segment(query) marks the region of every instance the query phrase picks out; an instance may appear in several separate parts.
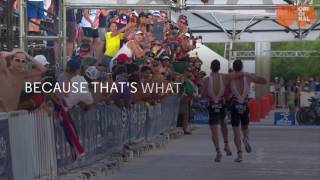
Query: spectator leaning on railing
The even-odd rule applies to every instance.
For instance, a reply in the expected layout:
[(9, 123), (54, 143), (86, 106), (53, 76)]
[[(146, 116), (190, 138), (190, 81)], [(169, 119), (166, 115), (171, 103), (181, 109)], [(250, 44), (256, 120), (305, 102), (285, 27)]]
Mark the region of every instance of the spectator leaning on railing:
[[(1, 84), (0, 93), (0, 112), (4, 112), (13, 111), (17, 109), (19, 102), (19, 98), (22, 91), (24, 87), (24, 83), (31, 80), (35, 77), (41, 75), (46, 72), (46, 68), (41, 64), (35, 60), (24, 51), (19, 49), (16, 49), (10, 52), (0, 52), (0, 80)], [(30, 68), (27, 66), (31, 64), (35, 68)]]

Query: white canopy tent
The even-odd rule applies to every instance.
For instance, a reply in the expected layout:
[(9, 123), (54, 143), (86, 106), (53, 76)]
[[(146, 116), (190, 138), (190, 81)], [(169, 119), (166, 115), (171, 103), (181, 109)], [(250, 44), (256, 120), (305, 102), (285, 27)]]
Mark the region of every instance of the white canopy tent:
[[(205, 6), (200, 0), (187, 0), (187, 11), (171, 14), (175, 20), (181, 13), (188, 17), (191, 32), (198, 36), (201, 35), (204, 42), (254, 42), (261, 41), (265, 42), (284, 41), (290, 41), (302, 39), (305, 40), (314, 40), (320, 36), (320, 21), (318, 20), (306, 27), (300, 28), (294, 25), (290, 27), (287, 27), (282, 25), (276, 21), (276, 15), (275, 6), (287, 5), (287, 2), (283, 0), (209, 0)], [(200, 11), (200, 6), (205, 7)]]

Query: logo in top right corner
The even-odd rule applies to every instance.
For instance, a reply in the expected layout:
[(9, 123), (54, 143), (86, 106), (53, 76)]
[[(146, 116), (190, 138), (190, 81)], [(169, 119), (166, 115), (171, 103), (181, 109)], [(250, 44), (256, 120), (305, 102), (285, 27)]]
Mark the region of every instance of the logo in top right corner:
[(299, 27), (303, 27), (307, 26), (311, 24), (315, 21), (317, 20), (317, 12), (315, 6), (312, 4), (296, 4), (292, 5), (279, 5), (276, 9), (276, 13), (277, 21), (281, 24), (288, 27), (294, 24), (294, 23)]

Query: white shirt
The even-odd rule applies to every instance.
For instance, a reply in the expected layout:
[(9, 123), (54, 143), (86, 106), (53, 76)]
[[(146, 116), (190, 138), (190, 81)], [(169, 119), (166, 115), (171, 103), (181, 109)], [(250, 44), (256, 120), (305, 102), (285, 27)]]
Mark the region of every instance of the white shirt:
[[(92, 22), (94, 21), (97, 14), (97, 9), (88, 9), (88, 11), (89, 17)], [(81, 26), (84, 27), (90, 27), (91, 29), (91, 25), (89, 21), (88, 22), (84, 16), (83, 15), (81, 22)]]
[[(77, 105), (81, 102), (88, 105), (92, 104), (94, 101), (91, 93), (89, 90), (88, 83), (83, 76), (78, 75), (70, 79), (71, 87), (71, 92), (69, 93), (67, 95), (64, 99), (69, 109)], [(72, 83), (73, 84), (79, 89), (77, 90), (72, 87)], [(84, 88), (80, 90), (80, 86), (83, 86)], [(73, 91), (78, 91), (76, 92), (72, 92)], [(77, 83), (79, 84), (76, 84)], [(80, 84), (81, 82), (81, 85)]]

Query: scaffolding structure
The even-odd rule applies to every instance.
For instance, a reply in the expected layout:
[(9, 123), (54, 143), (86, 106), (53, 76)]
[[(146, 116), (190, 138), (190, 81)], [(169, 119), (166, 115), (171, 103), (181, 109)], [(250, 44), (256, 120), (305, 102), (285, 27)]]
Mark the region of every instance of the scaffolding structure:
[[(294, 50), (296, 51), (271, 51), (270, 53), (270, 57), (278, 57), (282, 58), (282, 57), (286, 58), (287, 57), (293, 57), (291, 58), (298, 57), (320, 57), (320, 51), (316, 50), (306, 50), (300, 51)], [(255, 59), (256, 56), (255, 51), (232, 51), (232, 58), (236, 59), (237, 58), (254, 59)]]
[(13, 6), (12, 1), (8, 0), (3, 0), (1, 1), (0, 2), (0, 51), (3, 50), (11, 50), (11, 49), (19, 47), (19, 38), (18, 40), (19, 34), (19, 21), (17, 14), (13, 11), (12, 6)]

